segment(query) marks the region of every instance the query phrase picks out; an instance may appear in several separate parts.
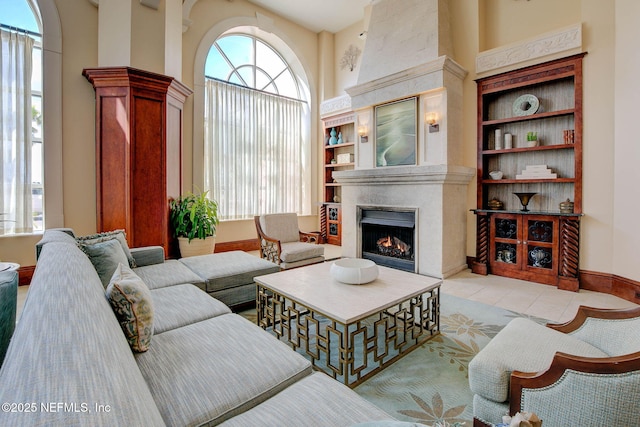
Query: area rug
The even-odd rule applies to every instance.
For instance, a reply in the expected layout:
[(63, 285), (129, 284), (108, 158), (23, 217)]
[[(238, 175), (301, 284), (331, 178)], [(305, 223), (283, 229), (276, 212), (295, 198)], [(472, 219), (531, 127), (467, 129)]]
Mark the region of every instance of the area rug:
[[(509, 321), (516, 317), (529, 317), (514, 312), (441, 293), (441, 333), (354, 389), (360, 395), (399, 420), (418, 422), (429, 425), (445, 421), (450, 423), (463, 422), (465, 426), (472, 426), (473, 412), (472, 402), (473, 397), (468, 384), (468, 365), (471, 360)], [(547, 320), (531, 318), (543, 325)]]
[[(440, 324), (441, 333), (373, 376), (354, 389), (359, 395), (376, 405), (398, 420), (417, 422), (429, 425), (445, 421), (449, 423), (464, 422), (466, 426), (472, 427), (473, 410), (472, 405), (473, 396), (468, 386), (468, 363), (512, 318), (528, 316), (492, 306), (441, 293)], [(256, 319), (255, 309), (239, 313), (255, 323)], [(542, 324), (547, 323), (545, 319), (531, 318)]]

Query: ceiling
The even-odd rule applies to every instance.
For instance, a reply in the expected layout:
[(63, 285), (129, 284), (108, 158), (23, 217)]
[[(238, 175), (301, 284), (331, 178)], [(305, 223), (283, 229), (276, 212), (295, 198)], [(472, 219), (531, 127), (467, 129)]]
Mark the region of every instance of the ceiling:
[(364, 18), (364, 8), (374, 0), (249, 0), (249, 1), (315, 32), (328, 31), (334, 33), (338, 32)]

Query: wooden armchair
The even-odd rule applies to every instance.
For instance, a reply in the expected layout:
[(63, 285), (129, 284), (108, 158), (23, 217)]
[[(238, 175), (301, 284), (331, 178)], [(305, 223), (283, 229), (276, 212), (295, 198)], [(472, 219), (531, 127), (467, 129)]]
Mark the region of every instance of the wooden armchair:
[(640, 397), (640, 307), (626, 310), (612, 310), (580, 307), (574, 319), (564, 324), (550, 324), (545, 327), (527, 319), (513, 319), (469, 364), (469, 383), (474, 396), (474, 426), (486, 426), (500, 421), (502, 415), (525, 411), (534, 412), (549, 426), (566, 426), (638, 425), (640, 406), (636, 405)]
[(293, 213), (285, 213), (281, 214), (267, 214), (254, 217), (260, 244), (260, 257), (280, 265), (283, 270), (324, 261), (324, 247), (319, 245), (320, 233), (304, 232), (299, 230), (297, 214)]

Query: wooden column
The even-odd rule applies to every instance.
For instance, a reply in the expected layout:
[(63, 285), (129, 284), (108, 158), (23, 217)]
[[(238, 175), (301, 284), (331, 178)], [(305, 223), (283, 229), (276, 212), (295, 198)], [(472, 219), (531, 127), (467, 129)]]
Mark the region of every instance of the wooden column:
[(192, 91), (174, 78), (128, 67), (101, 67), (83, 70), (83, 74), (94, 87), (96, 94), (96, 192), (98, 232), (125, 228), (129, 245), (135, 247), (154, 245), (162, 246), (168, 256), (177, 255), (177, 245), (172, 237), (169, 221), (169, 200), (182, 194), (182, 154), (183, 104)]

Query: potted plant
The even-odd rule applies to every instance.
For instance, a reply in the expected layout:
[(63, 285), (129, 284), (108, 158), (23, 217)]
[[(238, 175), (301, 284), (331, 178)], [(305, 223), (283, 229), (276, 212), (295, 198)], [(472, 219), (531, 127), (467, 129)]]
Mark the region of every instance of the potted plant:
[(184, 257), (207, 254), (213, 253), (215, 243), (216, 227), (218, 223), (217, 208), (217, 202), (207, 197), (207, 192), (196, 194), (189, 192), (177, 199), (170, 200), (170, 222), (175, 235), (178, 239), (181, 256)]

